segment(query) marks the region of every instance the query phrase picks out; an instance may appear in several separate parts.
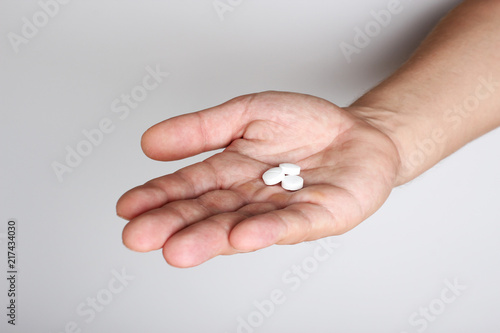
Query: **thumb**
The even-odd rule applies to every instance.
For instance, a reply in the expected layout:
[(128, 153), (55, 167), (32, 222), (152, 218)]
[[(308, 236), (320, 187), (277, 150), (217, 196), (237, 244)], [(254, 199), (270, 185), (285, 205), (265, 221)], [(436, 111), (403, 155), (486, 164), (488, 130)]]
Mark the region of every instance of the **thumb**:
[(238, 97), (222, 104), (208, 109), (171, 118), (157, 124), (148, 129), (142, 136), (141, 145), (144, 152), (148, 157), (156, 160), (169, 161), (176, 160), (199, 154), (203, 152), (221, 148), (228, 146), (232, 141), (243, 136), (246, 127), (249, 122), (248, 116), (245, 112), (248, 105), (255, 95), (253, 94)]

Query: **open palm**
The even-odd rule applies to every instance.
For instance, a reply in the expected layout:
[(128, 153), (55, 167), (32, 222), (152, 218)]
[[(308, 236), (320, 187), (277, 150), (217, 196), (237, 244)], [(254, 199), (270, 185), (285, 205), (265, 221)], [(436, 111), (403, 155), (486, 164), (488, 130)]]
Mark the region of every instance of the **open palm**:
[[(167, 262), (176, 267), (189, 267), (197, 265), (218, 255), (252, 251), (275, 244), (291, 244), (343, 233), (353, 228), (377, 210), (387, 198), (395, 183), (399, 161), (397, 151), (392, 141), (383, 133), (349, 112), (325, 100), (313, 96), (280, 92), (267, 92), (239, 97), (217, 107), (169, 119), (150, 128), (143, 136), (142, 145), (144, 151), (150, 158), (167, 161), (179, 159), (206, 151), (227, 147), (223, 152), (171, 174), (152, 180), (125, 193), (117, 203), (118, 215), (130, 220), (123, 230), (123, 243), (131, 249), (143, 252), (161, 249)], [(304, 188), (295, 192), (286, 191), (278, 185), (266, 186), (260, 177), (266, 170), (284, 161), (301, 165)]]

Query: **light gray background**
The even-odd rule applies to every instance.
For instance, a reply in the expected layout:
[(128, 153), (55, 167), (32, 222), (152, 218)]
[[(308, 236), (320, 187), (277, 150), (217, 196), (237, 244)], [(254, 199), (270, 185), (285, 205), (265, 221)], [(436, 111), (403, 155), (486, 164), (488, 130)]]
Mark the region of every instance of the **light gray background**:
[[(410, 184), (397, 188), (380, 211), (349, 233), (329, 240), (339, 245), (327, 259), (319, 264), (295, 292), (283, 278), (295, 264), (314, 263), (315, 242), (292, 246), (276, 246), (253, 253), (217, 258), (193, 269), (175, 269), (164, 262), (160, 252), (142, 254), (129, 251), (121, 244), (121, 231), (125, 223), (115, 215), (115, 202), (125, 190), (199, 160), (204, 156), (168, 163), (154, 162), (143, 155), (139, 145), (141, 134), (150, 126), (169, 117), (213, 106), (237, 95), (270, 89), (310, 93), (344, 106), (395, 70), (410, 54), (438, 20), (460, 1), (401, 1), (404, 9), (348, 64), (338, 45), (343, 41), (352, 44), (356, 27), (363, 28), (373, 19), (369, 11), (387, 8), (388, 0), (329, 1), (243, 1), (220, 19), (211, 1), (95, 1), (74, 0), (60, 7), (59, 12), (15, 53), (7, 37), (9, 32), (21, 34), (23, 16), (29, 19), (41, 9), (37, 1), (0, 0), (0, 104), (1, 114), (0, 235), (5, 232), (7, 219), (14, 217), (19, 221), (18, 249), (19, 267), (18, 326), (6, 325), (6, 278), (0, 284), (0, 332), (64, 332), (66, 324), (74, 321), (81, 332), (237, 332), (238, 318), (258, 317), (255, 303), (269, 298), (272, 290), (281, 290), (287, 299), (252, 330), (256, 332), (417, 332), (420, 327), (408, 321), (411, 315), (422, 307), (437, 306), (447, 280), (467, 287), (426, 327), (425, 332), (499, 332), (500, 299), (500, 213), (498, 205), (500, 183), (499, 130), (491, 133), (470, 144)], [(60, 183), (50, 165), (55, 161), (64, 162), (66, 145), (73, 147), (84, 138), (81, 130), (95, 128), (101, 119), (110, 117), (115, 127), (79, 166)], [(111, 111), (111, 101), (140, 84), (148, 66), (171, 73), (124, 121)], [(123, 270), (134, 278), (89, 322), (76, 309), (90, 297), (103, 296), (116, 271)], [(6, 241), (0, 238), (0, 268), (6, 272)]]

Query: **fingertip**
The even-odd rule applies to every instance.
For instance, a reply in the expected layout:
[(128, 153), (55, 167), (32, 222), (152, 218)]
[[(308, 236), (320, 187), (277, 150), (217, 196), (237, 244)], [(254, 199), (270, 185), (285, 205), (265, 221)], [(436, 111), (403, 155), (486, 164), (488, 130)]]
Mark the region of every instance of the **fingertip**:
[(199, 118), (198, 113), (192, 113), (178, 116), (168, 119), (154, 125), (145, 131), (141, 138), (141, 147), (145, 155), (152, 159), (160, 161), (170, 161), (177, 160), (198, 154), (203, 152), (205, 142), (199, 126)]
[(129, 219), (127, 217), (120, 215), (119, 211), (118, 213), (118, 208), (116, 214), (120, 219), (126, 220), (124, 221), (129, 221)]
[(115, 208), (117, 216), (121, 218), (126, 220), (130, 220), (131, 219), (131, 215), (129, 209), (129, 205), (127, 205), (127, 199), (126, 194), (128, 193), (124, 193), (118, 200)]
[(164, 240), (158, 231), (158, 223), (152, 217), (144, 218), (140, 217), (129, 222), (124, 228), (122, 234), (122, 240), (124, 245), (128, 248), (137, 252), (148, 252), (159, 249), (164, 245)]
[(195, 251), (196, 244), (194, 244), (189, 240), (174, 239), (169, 240), (164, 246), (163, 249), (163, 256), (167, 263), (173, 267), (182, 268), (188, 268), (197, 266), (211, 258), (205, 258), (199, 255), (200, 251)]
[(160, 125), (165, 122), (161, 122), (148, 128), (142, 135), (141, 140), (141, 148), (145, 155), (150, 158), (157, 161), (165, 161), (172, 160), (172, 158), (169, 158), (167, 152), (169, 146), (176, 146), (164, 141), (166, 140), (166, 135), (162, 135), (162, 131)]
[(117, 201), (116, 208), (117, 215), (127, 220), (130, 220), (149, 210), (157, 208), (164, 204), (167, 200), (167, 195), (163, 190), (148, 183), (134, 188), (133, 188), (122, 195)]
[(131, 228), (126, 226), (123, 230), (122, 235), (122, 241), (125, 246), (129, 249), (133, 251), (140, 252), (149, 252), (151, 247), (150, 244), (149, 239), (143, 235), (138, 234)]
[(153, 126), (149, 128), (145, 131), (141, 137), (141, 141), (140, 142), (141, 148), (145, 155), (153, 159), (154, 159), (154, 147), (152, 144), (152, 142), (149, 137), (150, 137)]

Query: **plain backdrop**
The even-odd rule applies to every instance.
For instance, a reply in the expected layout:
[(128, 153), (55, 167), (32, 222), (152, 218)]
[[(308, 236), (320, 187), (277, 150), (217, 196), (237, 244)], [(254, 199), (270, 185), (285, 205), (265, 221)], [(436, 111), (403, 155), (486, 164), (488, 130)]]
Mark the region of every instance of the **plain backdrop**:
[[(346, 235), (293, 246), (274, 246), (254, 253), (219, 257), (190, 270), (168, 266), (159, 251), (141, 255), (124, 248), (120, 238), (125, 222), (115, 215), (115, 201), (130, 188), (205, 158), (211, 153), (166, 164), (145, 158), (139, 146), (141, 134), (150, 126), (169, 117), (210, 107), (242, 94), (273, 89), (313, 94), (345, 107), (400, 66), (441, 17), (461, 1), (399, 1), (400, 11), (377, 25), (374, 18), (395, 3), (387, 0), (329, 1), (252, 0), (190, 1), (74, 0), (55, 6), (54, 1), (0, 0), (0, 170), (0, 277), (7, 274), (6, 226), (10, 217), (18, 220), (17, 264), (19, 269), (16, 326), (7, 324), (7, 280), (0, 279), (0, 332), (222, 332), (387, 332), (499, 332), (500, 287), (499, 130), (471, 143), (411, 183), (395, 189), (384, 206), (377, 213)], [(58, 180), (53, 163), (64, 164), (69, 150), (79, 148), (87, 154)], [(370, 28), (371, 40), (347, 60), (340, 45), (354, 45), (356, 34)], [(154, 69), (169, 74), (145, 96), (140, 87), (145, 76)], [(83, 141), (103, 121), (113, 128), (89, 148)], [(134, 92), (140, 101), (126, 112), (121, 97)]]

